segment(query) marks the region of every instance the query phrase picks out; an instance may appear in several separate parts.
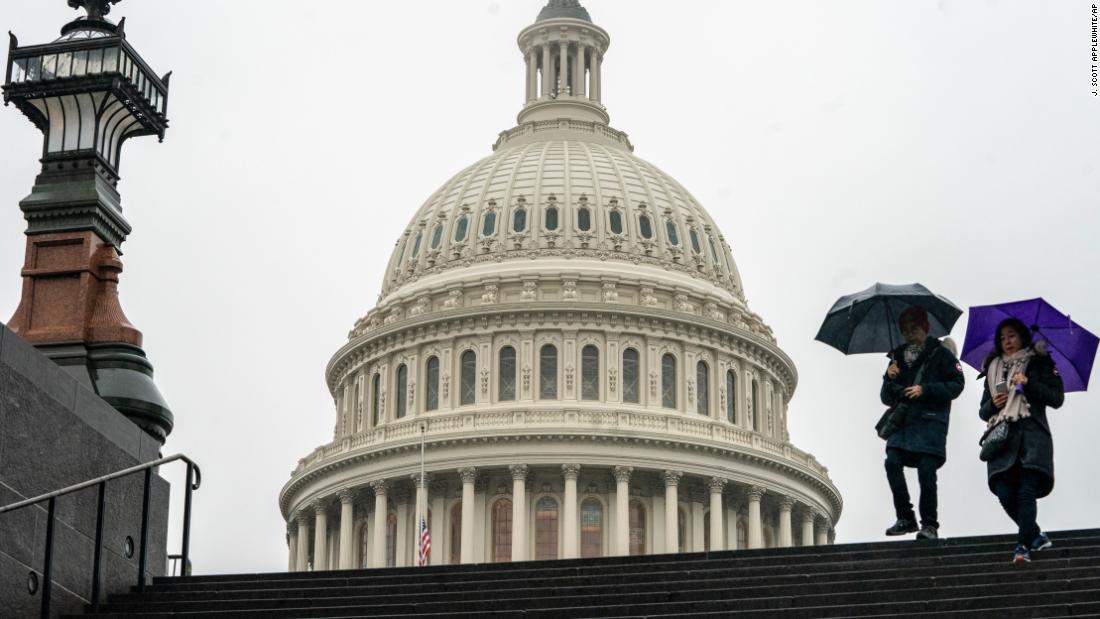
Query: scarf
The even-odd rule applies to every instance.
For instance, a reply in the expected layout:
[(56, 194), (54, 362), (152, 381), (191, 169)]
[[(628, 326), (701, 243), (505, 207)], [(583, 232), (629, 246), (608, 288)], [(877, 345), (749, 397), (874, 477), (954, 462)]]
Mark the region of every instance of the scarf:
[(1011, 355), (1001, 355), (992, 359), (987, 370), (987, 381), (990, 393), (995, 394), (995, 385), (1004, 380), (1008, 387), (1008, 398), (1002, 410), (988, 421), (989, 428), (1003, 421), (1014, 422), (1031, 416), (1026, 396), (1010, 382), (1012, 376), (1018, 373), (1025, 373), (1030, 360), (1035, 354), (1034, 350), (1028, 348), (1019, 350)]
[(917, 345), (907, 345), (903, 352), (903, 357), (907, 366), (912, 367), (923, 352), (925, 347), (925, 341)]

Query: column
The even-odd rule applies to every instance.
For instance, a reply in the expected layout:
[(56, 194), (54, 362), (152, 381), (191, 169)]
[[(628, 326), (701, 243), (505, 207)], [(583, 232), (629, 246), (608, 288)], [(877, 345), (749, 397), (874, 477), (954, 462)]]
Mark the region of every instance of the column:
[(584, 96), (584, 64), (585, 46), (578, 42), (575, 47), (575, 51), (573, 67), (572, 94), (578, 98)]
[(396, 518), (395, 567), (405, 567), (410, 565), (409, 559), (410, 555), (409, 544), (411, 537), (409, 533), (409, 524), (410, 494), (404, 489), (400, 489), (395, 495)]
[[(547, 43), (542, 46), (542, 98), (548, 98), (551, 93), (551, 85), (553, 78), (553, 71), (551, 65), (551, 54), (550, 45)], [(522, 366), (522, 362), (517, 358), (517, 369)], [(517, 392), (517, 400), (521, 394)]]
[(788, 547), (793, 546), (791, 514), (793, 508), (794, 502), (793, 498), (789, 496), (782, 496), (778, 504), (779, 510), (779, 520), (778, 545), (781, 547)]
[(318, 501), (312, 505), (315, 515), (314, 538), (314, 571), (320, 571), (327, 568), (327, 507), (324, 501)]
[(565, 95), (568, 87), (568, 42), (564, 40), (559, 41), (559, 58), (558, 73), (556, 82), (559, 97)]
[(802, 546), (814, 546), (814, 524), (815, 516), (813, 510), (807, 509), (803, 512), (802, 529)]
[(374, 480), (370, 484), (375, 496), (374, 519), (372, 527), (373, 538), (369, 547), (370, 556), (369, 567), (385, 567), (387, 562), (386, 549), (388, 501), (387, 503), (389, 486), (385, 480)]
[(751, 486), (747, 491), (749, 518), (748, 529), (748, 548), (753, 549), (763, 547), (762, 523), (761, 518), (761, 500), (765, 491), (764, 487), (756, 486)]
[(525, 483), (528, 472), (528, 466), (521, 464), (509, 466), (513, 481), (512, 544), (511, 549), (513, 562), (527, 559), (526, 506), (526, 500)]
[(629, 483), (634, 467), (626, 466), (617, 466), (612, 469), (616, 484), (616, 513), (615, 542), (612, 547), (615, 555), (629, 555)]
[(525, 101), (529, 102), (537, 98), (537, 53), (535, 47), (528, 51), (526, 58), (527, 64), (527, 74), (525, 96)]
[(651, 489), (651, 495), (652, 507), (650, 531), (652, 534), (652, 543), (647, 546), (650, 554), (662, 554), (666, 552), (664, 545), (665, 539), (664, 535), (665, 525), (664, 518), (665, 514), (664, 499), (664, 482), (661, 480), (654, 483)]
[(460, 558), (461, 564), (473, 563), (473, 556), (474, 502), (474, 484), (477, 478), (477, 469), (472, 467), (458, 469), (459, 474), (463, 484), (461, 510)]
[(594, 47), (592, 51), (591, 68), (591, 77), (590, 98), (596, 102), (601, 102), (601, 74), (602, 56), (599, 51), (598, 47)]
[(578, 524), (579, 518), (577, 500), (577, 482), (580, 468), (579, 464), (562, 464), (564, 482), (563, 517), (563, 550), (562, 557), (567, 559), (579, 557), (578, 544)]
[(430, 559), (430, 565), (444, 565), (445, 552), (443, 542), (445, 533), (446, 511), (446, 500), (448, 489), (447, 481), (430, 482), (430, 494), (429, 503), (431, 507), (431, 517), (429, 525), (433, 542), (433, 547)]
[(344, 490), (338, 493), (341, 509), (339, 536), (339, 569), (354, 569), (354, 564), (354, 502), (356, 495), (355, 490)]
[(307, 571), (309, 563), (309, 530), (308, 515), (304, 511), (298, 513), (297, 520), (297, 536), (296, 571), (301, 572)]
[(818, 514), (816, 520), (818, 525), (816, 534), (815, 545), (820, 546), (828, 545), (828, 541), (830, 524), (830, 520), (828, 516), (823, 514)]
[(297, 568), (297, 558), (298, 532), (296, 524), (287, 523), (288, 543), (288, 572), (294, 572)]
[(668, 470), (664, 472), (665, 488), (665, 553), (675, 553), (679, 551), (678, 511), (678, 501), (677, 490), (679, 481), (683, 474), (681, 471)]
[(710, 493), (710, 551), (724, 550), (723, 525), (724, 514), (723, 503), (723, 490), (728, 480), (716, 477), (712, 477), (709, 481), (708, 485)]

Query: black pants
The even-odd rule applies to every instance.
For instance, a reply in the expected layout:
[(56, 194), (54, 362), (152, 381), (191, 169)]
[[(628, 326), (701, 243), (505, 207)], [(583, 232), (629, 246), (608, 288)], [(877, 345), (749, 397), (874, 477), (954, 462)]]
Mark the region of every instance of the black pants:
[(885, 466), (887, 477), (892, 493), (896, 516), (900, 520), (916, 521), (903, 469), (907, 467), (917, 468), (920, 488), (919, 508), (921, 525), (938, 528), (937, 511), (937, 471), (943, 461), (937, 456), (895, 448), (887, 448)]
[(1017, 543), (1028, 548), (1040, 534), (1041, 530), (1036, 521), (1037, 515), (1037, 490), (1043, 478), (1042, 473), (1022, 467), (1018, 461), (1012, 468), (995, 476), (992, 481), (993, 488), (1004, 510), (1018, 526)]

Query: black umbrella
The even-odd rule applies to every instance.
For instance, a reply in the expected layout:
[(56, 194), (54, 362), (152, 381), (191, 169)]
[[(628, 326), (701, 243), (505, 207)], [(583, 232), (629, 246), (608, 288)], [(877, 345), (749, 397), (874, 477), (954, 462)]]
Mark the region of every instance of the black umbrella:
[(899, 332), (897, 321), (900, 314), (908, 308), (914, 306), (922, 308), (928, 313), (930, 336), (939, 337), (946, 336), (962, 313), (961, 309), (942, 296), (936, 295), (920, 284), (894, 285), (877, 283), (868, 289), (842, 297), (831, 308), (815, 339), (834, 347), (846, 354), (889, 352), (901, 344), (903, 339)]

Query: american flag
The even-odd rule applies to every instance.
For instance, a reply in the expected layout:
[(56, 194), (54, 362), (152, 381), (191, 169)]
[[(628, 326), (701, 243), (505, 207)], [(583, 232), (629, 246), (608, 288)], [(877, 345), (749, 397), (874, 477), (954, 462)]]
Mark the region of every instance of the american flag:
[(419, 566), (424, 566), (428, 564), (431, 552), (431, 543), (430, 532), (425, 517), (421, 517), (419, 556), (418, 563)]

